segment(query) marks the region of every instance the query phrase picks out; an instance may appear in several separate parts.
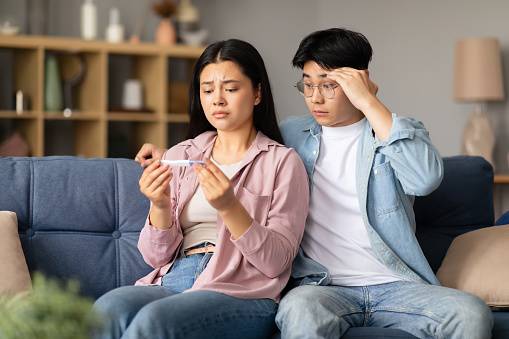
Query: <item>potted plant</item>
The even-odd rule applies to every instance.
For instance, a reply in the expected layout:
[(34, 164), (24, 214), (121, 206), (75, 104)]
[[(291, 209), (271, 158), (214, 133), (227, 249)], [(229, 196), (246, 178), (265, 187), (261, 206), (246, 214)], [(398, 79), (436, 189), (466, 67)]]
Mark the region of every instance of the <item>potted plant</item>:
[(81, 339), (90, 338), (91, 334), (100, 329), (101, 323), (98, 316), (90, 311), (94, 302), (88, 298), (79, 295), (79, 283), (71, 279), (65, 287), (55, 280), (49, 280), (39, 273), (35, 273), (33, 277), (32, 291), (24, 295), (11, 296), (5, 295), (0, 295), (0, 339), (22, 339), (26, 338), (41, 339), (57, 338), (62, 339)]

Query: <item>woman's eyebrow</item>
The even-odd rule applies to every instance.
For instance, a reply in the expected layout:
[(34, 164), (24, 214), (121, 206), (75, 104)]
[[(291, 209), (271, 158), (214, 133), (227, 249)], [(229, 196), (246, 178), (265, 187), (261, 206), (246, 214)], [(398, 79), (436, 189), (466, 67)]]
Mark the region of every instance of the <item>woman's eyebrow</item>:
[[(227, 80), (221, 81), (223, 84), (233, 83), (237, 83), (240, 82), (240, 81), (232, 79)], [(210, 80), (212, 81), (205, 81), (201, 82), (201, 85), (208, 85), (213, 84), (214, 81)]]

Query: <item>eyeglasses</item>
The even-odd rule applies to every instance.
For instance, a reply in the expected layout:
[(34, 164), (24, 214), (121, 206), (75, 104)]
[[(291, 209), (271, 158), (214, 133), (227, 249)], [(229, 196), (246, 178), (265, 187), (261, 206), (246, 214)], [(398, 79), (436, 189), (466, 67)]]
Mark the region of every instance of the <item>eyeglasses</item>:
[(316, 86), (302, 80), (293, 86), (305, 97), (310, 97), (313, 95), (315, 87), (318, 87), (319, 92), (324, 98), (328, 99), (332, 99), (335, 95), (335, 88), (339, 87), (339, 84), (334, 85), (330, 83), (322, 83)]

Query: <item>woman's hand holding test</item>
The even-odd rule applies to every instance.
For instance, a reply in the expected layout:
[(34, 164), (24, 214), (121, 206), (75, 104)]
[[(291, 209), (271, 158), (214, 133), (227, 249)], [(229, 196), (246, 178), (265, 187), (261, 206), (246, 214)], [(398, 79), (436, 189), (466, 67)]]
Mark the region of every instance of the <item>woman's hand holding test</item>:
[(206, 168), (197, 162), (193, 166), (206, 198), (210, 205), (215, 208), (229, 230), (234, 239), (237, 239), (245, 233), (253, 222), (253, 219), (234, 195), (233, 188), (230, 181), (218, 167), (208, 158), (204, 158)]

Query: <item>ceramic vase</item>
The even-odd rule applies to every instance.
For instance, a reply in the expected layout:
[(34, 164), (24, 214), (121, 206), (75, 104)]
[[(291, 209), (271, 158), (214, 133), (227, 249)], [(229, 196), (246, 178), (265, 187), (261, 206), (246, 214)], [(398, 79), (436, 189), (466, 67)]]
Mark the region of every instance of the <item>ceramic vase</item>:
[(54, 54), (46, 54), (45, 67), (44, 90), (44, 109), (47, 111), (61, 111), (63, 104), (63, 98), (61, 82), (59, 72), (57, 59)]
[(156, 44), (163, 45), (172, 45), (176, 43), (177, 34), (175, 28), (169, 18), (163, 18), (156, 31), (155, 40)]

